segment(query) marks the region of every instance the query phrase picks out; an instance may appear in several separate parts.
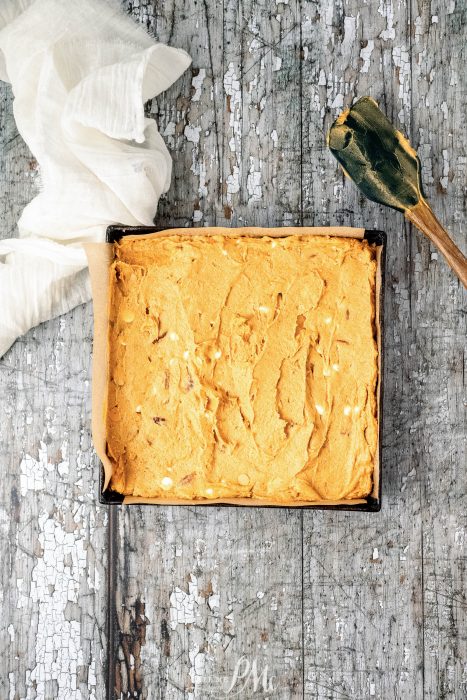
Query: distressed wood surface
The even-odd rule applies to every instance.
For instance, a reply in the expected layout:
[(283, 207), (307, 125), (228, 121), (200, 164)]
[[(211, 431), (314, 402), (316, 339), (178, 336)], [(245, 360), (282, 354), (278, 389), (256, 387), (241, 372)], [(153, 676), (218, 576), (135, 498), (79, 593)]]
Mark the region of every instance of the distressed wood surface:
[[(217, 225), (346, 224), (385, 229), (388, 234), (385, 353), (384, 505), (380, 515), (259, 509), (134, 507), (115, 510), (109, 532), (106, 510), (96, 505), (97, 465), (90, 441), (90, 397), (91, 309), (88, 304), (29, 333), (0, 361), (1, 388), (0, 452), (4, 476), (0, 488), (2, 591), (0, 598), (0, 698), (104, 698), (107, 667), (106, 611), (115, 611), (109, 669), (111, 698), (295, 698), (464, 699), (467, 695), (467, 505), (465, 389), (466, 295), (439, 255), (401, 216), (364, 200), (340, 172), (324, 144), (324, 133), (342, 106), (361, 94), (372, 94), (420, 151), (427, 196), (460, 247), (466, 248), (467, 127), (464, 119), (467, 10), (462, 0), (382, 0), (374, 2), (316, 0), (257, 1), (126, 0), (123, 8), (159, 39), (187, 49), (194, 63), (178, 83), (148, 106), (175, 157), (172, 188), (159, 205), (159, 225)], [(36, 163), (16, 132), (9, 89), (1, 85), (1, 236), (12, 235), (19, 212), (37, 188)], [(105, 582), (110, 571), (115, 586), (109, 599)], [(105, 557), (110, 540), (114, 548), (108, 572)]]
[[(410, 42), (410, 9), (403, 2), (393, 17), (391, 5), (362, 5), (356, 0), (334, 9), (308, 2), (303, 9), (304, 45), (309, 46), (312, 55), (303, 65), (304, 93), (303, 116), (305, 153), (304, 178), (305, 222), (321, 222), (329, 210), (336, 221), (386, 230), (388, 236), (386, 294), (385, 298), (383, 479), (384, 507), (377, 518), (370, 514), (304, 514), (304, 610), (307, 695), (320, 698), (423, 698), (423, 588), (420, 485), (416, 479), (410, 430), (419, 408), (412, 398), (413, 339), (410, 313), (411, 245), (412, 232), (401, 215), (365, 200), (342, 173), (322, 141), (315, 145), (318, 135), (329, 128), (338, 110), (359, 96), (371, 93), (393, 121), (409, 129), (411, 116), (411, 86), (406, 73), (397, 70), (397, 56)], [(327, 49), (316, 53), (316, 45)], [(325, 532), (327, 546), (322, 545)], [(306, 116), (311, 109), (312, 120)]]
[[(96, 505), (98, 464), (93, 451), (90, 436), (92, 316), (89, 304), (33, 330), (19, 340), (0, 361), (0, 577), (0, 699), (13, 700), (24, 698), (92, 698), (96, 700), (104, 697), (106, 569), (102, 554), (106, 548), (106, 511)], [(1, 82), (0, 130), (2, 145), (0, 163), (2, 236), (14, 236), (16, 221), (23, 207), (37, 191), (36, 162), (17, 133), (12, 111), (11, 89)]]

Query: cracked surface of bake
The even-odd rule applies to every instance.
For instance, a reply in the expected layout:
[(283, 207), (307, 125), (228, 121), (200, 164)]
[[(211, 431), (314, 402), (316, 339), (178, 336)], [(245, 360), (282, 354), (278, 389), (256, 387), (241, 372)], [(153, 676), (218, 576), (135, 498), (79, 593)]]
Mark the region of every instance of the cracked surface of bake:
[(125, 237), (115, 247), (115, 259), (110, 269), (109, 372), (107, 411), (107, 451), (113, 465), (111, 487), (124, 495), (191, 500), (233, 498), (267, 499), (276, 503), (361, 498), (370, 494), (377, 446), (376, 390), (378, 370), (375, 331), (375, 285), (376, 263), (373, 249), (366, 241), (326, 236), (294, 235), (280, 238), (218, 235), (164, 235), (152, 238)]

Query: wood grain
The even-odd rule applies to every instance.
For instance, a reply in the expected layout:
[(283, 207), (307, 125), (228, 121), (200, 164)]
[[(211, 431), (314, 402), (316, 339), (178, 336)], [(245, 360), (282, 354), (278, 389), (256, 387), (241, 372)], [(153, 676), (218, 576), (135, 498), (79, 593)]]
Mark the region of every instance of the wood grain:
[[(0, 361), (1, 412), (0, 427), (0, 519), (1, 583), (0, 606), (0, 697), (12, 700), (23, 698), (102, 698), (104, 693), (106, 571), (102, 553), (106, 548), (106, 512), (96, 505), (98, 464), (92, 447), (90, 431), (90, 390), (92, 334), (92, 313), (90, 304), (28, 332)], [(15, 223), (23, 207), (37, 191), (36, 162), (18, 134), (13, 119), (11, 90), (2, 83), (0, 121), (1, 155), (0, 164), (2, 237), (15, 235)]]
[[(125, 0), (124, 9), (162, 41), (187, 49), (194, 65), (171, 89), (148, 105), (174, 157), (172, 187), (159, 206), (158, 225), (343, 224), (385, 229), (388, 234), (385, 352), (384, 504), (380, 514), (339, 513), (257, 509), (128, 507), (114, 510), (110, 571), (115, 587), (109, 600), (106, 586), (107, 512), (97, 505), (97, 465), (90, 441), (90, 368), (92, 316), (89, 304), (30, 332), (0, 361), (1, 389), (0, 453), (3, 477), (0, 487), (0, 543), (2, 554), (0, 610), (0, 698), (106, 698), (106, 610), (115, 611), (115, 645), (110, 651), (112, 681), (107, 697), (162, 699), (239, 697), (247, 699), (464, 699), (467, 695), (467, 514), (465, 380), (466, 296), (437, 251), (400, 216), (365, 200), (343, 176), (325, 145), (324, 134), (337, 113), (356, 96), (370, 93), (419, 150), (427, 197), (460, 248), (466, 249), (467, 126), (463, 117), (466, 87), (465, 66), (467, 15), (462, 0), (382, 0), (378, 4), (345, 0), (291, 0), (282, 3), (224, 0)], [(37, 166), (15, 129), (10, 88), (0, 86), (0, 213), (3, 236), (14, 235), (16, 219), (37, 187)]]
[[(466, 390), (466, 293), (436, 250), (423, 236), (413, 235), (410, 242), (413, 271), (410, 297), (414, 352), (411, 358), (411, 386), (417, 409), (411, 431), (413, 443), (413, 464), (419, 482), (422, 501), (422, 523), (424, 642), (424, 695), (429, 700), (467, 697), (467, 472), (466, 437), (467, 433)], [(467, 127), (464, 116), (466, 86), (461, 67), (466, 61), (467, 17), (465, 3), (412, 3), (412, 17), (416, 31), (412, 42), (413, 100), (412, 138), (415, 146), (425, 154), (422, 163), (427, 196), (437, 214), (461, 249), (466, 250), (466, 201)]]
[[(314, 54), (303, 68), (305, 110), (312, 106), (310, 119), (306, 110), (303, 119), (307, 157), (303, 164), (305, 194), (305, 223), (325, 217), (384, 230), (388, 234), (384, 348), (383, 508), (379, 516), (348, 514), (305, 514), (304, 525), (306, 691), (312, 698), (423, 698), (423, 666), (422, 531), (420, 490), (415, 477), (410, 429), (418, 408), (412, 400), (411, 378), (413, 331), (409, 304), (410, 286), (410, 231), (402, 215), (364, 200), (353, 183), (343, 176), (335, 160), (316, 135), (325, 134), (342, 107), (362, 95), (371, 94), (395, 124), (410, 124), (410, 82), (395, 69), (394, 59), (408, 44), (409, 9), (402, 3), (392, 21), (388, 13), (392, 5), (382, 5), (380, 13), (357, 2), (349, 2), (332, 12), (326, 3), (321, 4), (318, 22), (314, 2), (304, 7), (304, 42)], [(317, 196), (324, 205), (315, 213)], [(315, 51), (325, 45), (326, 51)]]

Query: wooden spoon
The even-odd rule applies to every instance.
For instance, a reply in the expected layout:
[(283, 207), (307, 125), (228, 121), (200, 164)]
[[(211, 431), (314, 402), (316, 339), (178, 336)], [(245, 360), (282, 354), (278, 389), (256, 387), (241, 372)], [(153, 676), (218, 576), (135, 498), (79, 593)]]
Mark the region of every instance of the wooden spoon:
[(417, 154), (408, 141), (388, 120), (371, 97), (362, 97), (349, 109), (340, 114), (330, 129), (327, 139), (328, 146), (347, 174), (368, 198), (403, 212), (406, 218), (425, 234), (440, 251), (463, 284), (467, 289), (467, 259), (454, 243), (435, 215), (424, 196), (421, 179), (421, 165)]

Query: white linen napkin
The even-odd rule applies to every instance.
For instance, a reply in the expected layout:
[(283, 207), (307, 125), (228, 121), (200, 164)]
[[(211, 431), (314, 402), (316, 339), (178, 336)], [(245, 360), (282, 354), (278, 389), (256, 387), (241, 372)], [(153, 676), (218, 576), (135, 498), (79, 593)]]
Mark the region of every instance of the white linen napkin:
[(0, 79), (11, 82), (14, 95), (14, 114), (18, 129), (40, 165), (41, 191), (25, 208), (18, 222), (19, 238), (0, 240), (0, 358), (20, 335), (39, 323), (63, 313), (91, 298), (86, 259), (81, 243), (104, 240), (106, 227), (113, 223), (152, 225), (160, 195), (169, 189), (171, 173), (171, 158), (154, 121), (145, 117), (143, 103), (166, 89), (184, 72), (192, 60), (185, 51), (156, 43), (145, 31), (108, 0), (11, 0), (0, 4)]

